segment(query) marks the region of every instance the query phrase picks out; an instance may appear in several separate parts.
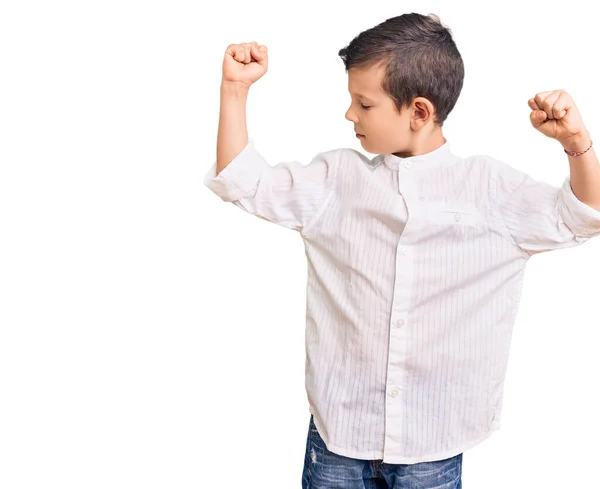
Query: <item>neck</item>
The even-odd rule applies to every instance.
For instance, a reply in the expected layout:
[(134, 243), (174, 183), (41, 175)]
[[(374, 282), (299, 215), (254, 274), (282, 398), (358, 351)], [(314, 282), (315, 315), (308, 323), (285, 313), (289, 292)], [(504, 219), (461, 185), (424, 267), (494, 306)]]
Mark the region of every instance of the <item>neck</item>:
[(421, 138), (417, 138), (412, 142), (412, 148), (393, 153), (392, 154), (401, 158), (405, 158), (430, 153), (447, 142), (441, 131), (441, 129), (438, 130)]

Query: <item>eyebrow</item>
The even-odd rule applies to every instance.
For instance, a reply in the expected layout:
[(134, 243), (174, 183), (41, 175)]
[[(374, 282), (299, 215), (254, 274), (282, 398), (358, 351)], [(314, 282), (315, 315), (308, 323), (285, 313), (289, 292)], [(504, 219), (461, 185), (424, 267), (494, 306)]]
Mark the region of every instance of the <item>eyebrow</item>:
[(371, 101), (374, 101), (374, 99), (368, 96), (364, 95), (360, 93), (356, 93), (357, 96)]

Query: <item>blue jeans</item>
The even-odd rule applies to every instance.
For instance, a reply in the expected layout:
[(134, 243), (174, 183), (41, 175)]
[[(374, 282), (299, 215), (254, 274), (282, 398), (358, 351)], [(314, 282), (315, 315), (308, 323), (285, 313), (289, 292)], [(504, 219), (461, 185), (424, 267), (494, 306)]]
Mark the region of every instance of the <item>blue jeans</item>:
[(311, 414), (307, 440), (303, 474), (302, 475), (302, 489), (462, 489), (462, 453), (444, 460), (423, 462), (414, 464), (391, 464), (385, 463), (381, 460), (366, 460), (350, 458), (334, 453), (328, 450), (315, 425)]

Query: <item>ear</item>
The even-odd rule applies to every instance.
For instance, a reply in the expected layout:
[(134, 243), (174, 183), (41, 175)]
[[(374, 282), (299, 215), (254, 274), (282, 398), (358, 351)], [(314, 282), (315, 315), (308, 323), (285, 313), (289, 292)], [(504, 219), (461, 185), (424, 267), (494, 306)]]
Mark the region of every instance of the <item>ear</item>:
[(413, 119), (419, 123), (424, 124), (431, 120), (433, 120), (435, 112), (435, 109), (432, 103), (427, 99), (423, 97), (415, 97), (412, 103), (413, 115)]

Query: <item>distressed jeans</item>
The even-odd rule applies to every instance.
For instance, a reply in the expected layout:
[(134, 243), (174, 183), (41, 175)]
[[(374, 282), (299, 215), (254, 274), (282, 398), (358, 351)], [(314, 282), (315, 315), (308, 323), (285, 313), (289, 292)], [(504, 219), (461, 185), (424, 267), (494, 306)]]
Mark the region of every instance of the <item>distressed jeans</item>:
[(366, 460), (350, 458), (334, 453), (328, 450), (315, 425), (311, 414), (310, 419), (302, 479), (302, 489), (462, 489), (462, 453), (444, 460), (423, 462), (414, 464), (391, 464), (385, 463), (381, 460)]

